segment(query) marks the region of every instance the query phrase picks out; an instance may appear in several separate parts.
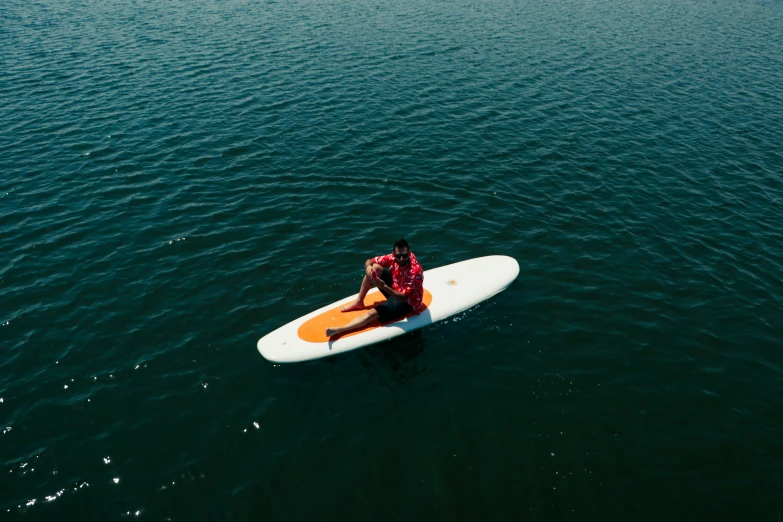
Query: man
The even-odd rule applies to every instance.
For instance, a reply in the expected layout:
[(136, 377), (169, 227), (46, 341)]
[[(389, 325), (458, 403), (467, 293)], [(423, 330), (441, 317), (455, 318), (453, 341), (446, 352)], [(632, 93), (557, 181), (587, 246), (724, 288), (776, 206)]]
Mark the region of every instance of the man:
[(412, 311), (418, 314), (424, 309), (423, 298), (423, 271), (414, 254), (410, 252), (408, 243), (404, 238), (394, 242), (392, 254), (372, 258), (364, 261), (365, 272), (358, 297), (355, 302), (343, 308), (341, 312), (346, 312), (365, 309), (364, 299), (373, 284), (387, 297), (386, 301), (342, 327), (330, 328), (325, 329), (328, 338), (345, 332), (363, 327), (377, 319), (384, 323), (403, 317)]

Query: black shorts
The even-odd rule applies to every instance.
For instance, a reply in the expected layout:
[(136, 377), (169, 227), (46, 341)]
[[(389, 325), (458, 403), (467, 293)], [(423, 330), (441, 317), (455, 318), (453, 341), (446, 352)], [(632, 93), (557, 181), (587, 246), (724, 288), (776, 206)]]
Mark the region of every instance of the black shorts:
[[(403, 302), (391, 297), (389, 292), (382, 290), (380, 291), (387, 297), (386, 301), (375, 308), (378, 313), (380, 321), (384, 323), (396, 320), (404, 316), (414, 310), (408, 302)], [(390, 269), (384, 268), (381, 278), (390, 288), (393, 284)]]

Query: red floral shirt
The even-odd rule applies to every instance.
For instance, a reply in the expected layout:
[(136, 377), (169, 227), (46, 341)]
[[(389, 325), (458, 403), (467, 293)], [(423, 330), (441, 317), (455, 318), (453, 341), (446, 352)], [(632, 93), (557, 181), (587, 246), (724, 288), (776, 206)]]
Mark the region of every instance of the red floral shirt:
[(384, 267), (389, 268), (392, 276), (392, 289), (408, 296), (408, 302), (417, 314), (422, 312), (425, 307), (423, 301), (423, 269), (417, 261), (415, 256), (411, 251), (408, 266), (400, 266), (396, 261), (393, 254), (375, 257), (372, 261)]

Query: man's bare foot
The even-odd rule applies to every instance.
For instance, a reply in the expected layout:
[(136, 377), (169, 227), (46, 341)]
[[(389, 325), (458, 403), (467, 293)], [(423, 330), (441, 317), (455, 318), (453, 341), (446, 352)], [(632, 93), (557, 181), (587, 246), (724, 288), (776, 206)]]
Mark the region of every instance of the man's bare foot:
[(341, 312), (349, 312), (354, 311), (366, 309), (365, 308), (363, 301), (356, 301), (351, 304), (341, 309)]
[(340, 333), (341, 329), (339, 328), (326, 328), (325, 332), (327, 337), (331, 337), (339, 333)]

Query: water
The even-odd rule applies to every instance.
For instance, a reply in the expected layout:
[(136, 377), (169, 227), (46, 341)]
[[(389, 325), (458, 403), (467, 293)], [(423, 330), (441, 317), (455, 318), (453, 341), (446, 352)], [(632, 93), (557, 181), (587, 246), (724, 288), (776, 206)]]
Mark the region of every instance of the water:
[[(433, 1), (149, 2), (69, 2), (9, 0), (0, 7), (0, 491), (3, 520), (779, 520), (783, 511), (783, 342), (783, 152), (783, 7), (777, 1)], [(506, 292), (446, 322), (388, 343), (310, 363), (274, 367), (257, 355), (256, 339), (290, 320), (356, 291), (363, 259), (385, 252), (403, 235), (426, 269), (489, 253), (515, 256), (521, 276)]]

